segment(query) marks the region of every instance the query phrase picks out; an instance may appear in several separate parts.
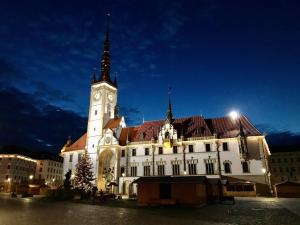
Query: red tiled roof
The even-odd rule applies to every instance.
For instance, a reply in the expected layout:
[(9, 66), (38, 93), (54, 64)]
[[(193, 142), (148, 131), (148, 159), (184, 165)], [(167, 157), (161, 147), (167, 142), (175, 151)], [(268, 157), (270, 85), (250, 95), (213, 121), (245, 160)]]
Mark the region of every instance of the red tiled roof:
[[(238, 120), (234, 121), (229, 117), (223, 117), (221, 118), (205, 119), (206, 122), (210, 129), (213, 134), (217, 134), (220, 138), (226, 138), (235, 137), (239, 135), (240, 129), (239, 121)], [(257, 136), (262, 134), (254, 127), (254, 126), (245, 116), (241, 116), (240, 118), (243, 129), (246, 136)]]
[(68, 147), (65, 147), (65, 148), (64, 152), (71, 151), (80, 150), (85, 148), (86, 144), (86, 139), (87, 135), (86, 133), (84, 134), (75, 142)]
[(119, 125), (121, 121), (121, 118), (118, 118), (114, 119), (110, 119), (107, 123), (104, 128), (106, 129), (107, 128), (114, 129), (112, 128), (117, 128)]
[[(192, 137), (208, 137), (217, 134), (219, 138), (226, 138), (237, 137), (240, 131), (239, 122), (237, 121), (233, 121), (230, 117), (226, 117), (209, 119), (205, 119), (201, 116), (192, 116), (194, 117), (180, 118), (174, 120), (173, 126), (177, 131), (178, 139), (182, 135), (187, 138)], [(120, 145), (126, 145), (127, 139), (131, 142), (138, 141), (151, 141), (152, 137), (156, 138), (161, 128), (164, 124), (164, 120), (158, 120), (156, 121), (149, 121), (142, 124), (138, 126), (132, 127), (127, 127), (122, 129), (119, 140)], [(261, 134), (251, 123), (245, 116), (241, 116), (240, 118), (244, 132), (246, 136), (257, 136)], [(70, 151), (84, 149), (86, 145), (86, 133), (77, 140), (77, 141), (70, 146), (65, 148), (65, 151)], [(120, 118), (110, 120), (105, 127), (108, 128), (114, 128), (118, 126), (121, 120)]]

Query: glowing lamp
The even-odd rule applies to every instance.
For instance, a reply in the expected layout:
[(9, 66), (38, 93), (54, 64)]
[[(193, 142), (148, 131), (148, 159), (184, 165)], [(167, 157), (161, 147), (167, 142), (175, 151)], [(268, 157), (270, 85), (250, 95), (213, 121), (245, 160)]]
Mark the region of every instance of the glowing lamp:
[(229, 114), (229, 116), (232, 117), (230, 118), (234, 120), (238, 119), (239, 115), (240, 114), (236, 111), (231, 111)]

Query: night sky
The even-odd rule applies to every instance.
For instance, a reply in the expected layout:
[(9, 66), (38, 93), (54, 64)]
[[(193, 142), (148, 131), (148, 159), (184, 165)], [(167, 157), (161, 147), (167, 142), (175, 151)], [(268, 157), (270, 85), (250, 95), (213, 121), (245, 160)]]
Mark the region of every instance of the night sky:
[(0, 19), (0, 145), (14, 144), (23, 145), (33, 148), (59, 151), (69, 134), (75, 139), (86, 131), (91, 76), (95, 67), (99, 73), (105, 27), (105, 14), (110, 11), (112, 76), (118, 75), (119, 89), (118, 101), (123, 115), (127, 117), (127, 124), (132, 125), (141, 123), (144, 115), (145, 121), (166, 118), (168, 86), (172, 86), (172, 101), (175, 118), (202, 114), (205, 118), (226, 116), (233, 108), (244, 114), (261, 130), (270, 134), (281, 133), (295, 140), (300, 132), (300, 87), (300, 1), (252, 1), (193, 0), (177, 1), (152, 0), (146, 1), (135, 0), (129, 1), (55, 1), (51, 0), (35, 1), (25, 1), (1, 0)]

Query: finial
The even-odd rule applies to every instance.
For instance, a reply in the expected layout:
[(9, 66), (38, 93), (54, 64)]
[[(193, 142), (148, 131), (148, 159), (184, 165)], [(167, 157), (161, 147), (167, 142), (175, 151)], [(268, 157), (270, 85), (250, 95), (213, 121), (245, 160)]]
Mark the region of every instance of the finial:
[(93, 84), (97, 82), (96, 73), (96, 69), (94, 66), (93, 70), (93, 74), (91, 82)]
[(171, 93), (171, 88), (169, 85), (168, 94), (169, 100), (168, 104), (168, 108), (167, 117), (165, 122), (168, 123), (172, 124), (173, 122), (172, 106), (171, 103), (171, 95), (170, 97)]

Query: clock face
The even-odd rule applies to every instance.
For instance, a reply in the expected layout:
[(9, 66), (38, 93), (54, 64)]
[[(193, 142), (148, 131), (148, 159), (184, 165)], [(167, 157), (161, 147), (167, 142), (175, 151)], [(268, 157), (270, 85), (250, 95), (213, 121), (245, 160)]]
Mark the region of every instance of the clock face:
[(108, 144), (110, 143), (111, 139), (110, 137), (106, 137), (105, 139), (105, 143)]
[(93, 97), (94, 97), (94, 100), (99, 100), (101, 95), (100, 92), (96, 92)]
[(108, 99), (111, 103), (113, 100), (113, 95), (109, 94), (108, 97)]

